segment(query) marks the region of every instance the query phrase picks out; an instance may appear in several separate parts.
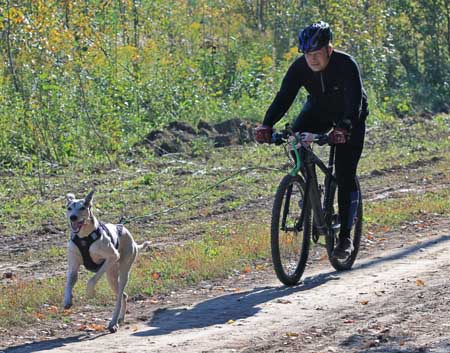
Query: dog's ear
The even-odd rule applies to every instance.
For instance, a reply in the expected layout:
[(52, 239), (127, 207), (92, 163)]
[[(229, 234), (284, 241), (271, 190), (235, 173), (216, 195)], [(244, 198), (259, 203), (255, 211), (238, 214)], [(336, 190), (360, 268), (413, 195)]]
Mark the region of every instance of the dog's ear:
[(94, 191), (93, 189), (85, 198), (84, 200), (84, 204), (88, 207), (91, 207), (92, 205), (92, 203)]
[(74, 199), (75, 201), (75, 195), (72, 193), (68, 193), (66, 196), (67, 203), (69, 203), (73, 201)]

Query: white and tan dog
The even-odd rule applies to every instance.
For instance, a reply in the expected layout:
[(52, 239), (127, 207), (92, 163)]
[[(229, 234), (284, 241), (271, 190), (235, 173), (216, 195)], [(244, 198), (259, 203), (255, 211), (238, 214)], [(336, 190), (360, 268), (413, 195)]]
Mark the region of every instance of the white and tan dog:
[(96, 274), (87, 282), (87, 296), (92, 297), (95, 292), (95, 285), (105, 272), (109, 283), (116, 296), (115, 308), (108, 328), (110, 332), (116, 332), (119, 326), (118, 322), (123, 322), (126, 310), (127, 295), (124, 291), (128, 281), (131, 267), (140, 249), (146, 248), (151, 242), (145, 242), (138, 246), (129, 231), (121, 225), (103, 224), (93, 215), (92, 208), (93, 190), (83, 199), (76, 199), (74, 194), (67, 194), (67, 217), (71, 226), (71, 238), (68, 244), (68, 265), (67, 280), (64, 298), (64, 308), (69, 309), (72, 305), (73, 301), (72, 289), (78, 278), (79, 269), (82, 264)]

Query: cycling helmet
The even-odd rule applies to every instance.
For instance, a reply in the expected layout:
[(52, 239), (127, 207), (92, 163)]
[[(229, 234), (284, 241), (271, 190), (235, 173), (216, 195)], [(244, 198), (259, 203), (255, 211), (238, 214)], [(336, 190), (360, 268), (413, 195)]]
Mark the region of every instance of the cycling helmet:
[(328, 23), (321, 21), (320, 22), (311, 24), (311, 25), (303, 29), (299, 34), (299, 43), (298, 50), (305, 53), (312, 51), (317, 50), (327, 45), (332, 39), (332, 32), (330, 28)]

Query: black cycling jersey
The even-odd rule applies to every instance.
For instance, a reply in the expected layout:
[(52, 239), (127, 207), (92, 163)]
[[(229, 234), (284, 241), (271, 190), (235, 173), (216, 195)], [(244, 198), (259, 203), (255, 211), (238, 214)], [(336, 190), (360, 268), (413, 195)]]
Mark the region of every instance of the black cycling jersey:
[(263, 121), (264, 125), (272, 126), (282, 118), (292, 104), (300, 88), (304, 86), (308, 93), (308, 104), (318, 108), (325, 113), (317, 117), (316, 124), (322, 124), (327, 127), (346, 119), (351, 121), (352, 126), (356, 126), (365, 120), (368, 114), (367, 95), (363, 87), (358, 66), (353, 57), (341, 51), (333, 50), (326, 68), (319, 72), (312, 71), (308, 66), (304, 56), (299, 57), (289, 68), (284, 78), (280, 89), (268, 110)]

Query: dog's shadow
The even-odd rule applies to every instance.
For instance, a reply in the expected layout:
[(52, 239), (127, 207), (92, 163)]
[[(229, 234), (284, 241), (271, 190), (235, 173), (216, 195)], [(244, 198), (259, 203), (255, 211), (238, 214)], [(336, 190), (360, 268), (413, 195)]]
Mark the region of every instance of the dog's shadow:
[(3, 350), (0, 349), (0, 353), (30, 353), (42, 351), (52, 350), (56, 350), (67, 345), (88, 340), (93, 340), (101, 336), (106, 335), (110, 333), (100, 333), (93, 335), (81, 334), (76, 336), (61, 338), (39, 342), (35, 342), (31, 343), (8, 348)]
[(331, 280), (340, 278), (335, 275), (335, 271), (306, 278), (303, 283), (294, 287), (279, 286), (281, 287), (264, 287), (256, 288), (250, 291), (230, 294), (225, 295), (201, 302), (190, 308), (158, 309), (148, 323), (152, 328), (146, 331), (142, 331), (134, 333), (135, 336), (154, 336), (167, 334), (174, 331), (196, 328), (201, 328), (215, 325), (219, 325), (253, 316), (258, 313), (261, 309), (258, 305), (275, 299), (284, 297), (293, 293), (308, 290), (321, 285)]

